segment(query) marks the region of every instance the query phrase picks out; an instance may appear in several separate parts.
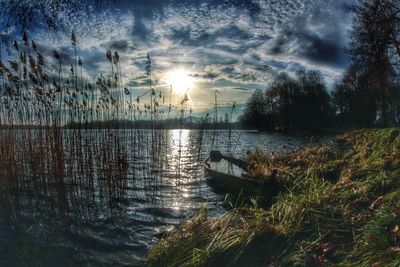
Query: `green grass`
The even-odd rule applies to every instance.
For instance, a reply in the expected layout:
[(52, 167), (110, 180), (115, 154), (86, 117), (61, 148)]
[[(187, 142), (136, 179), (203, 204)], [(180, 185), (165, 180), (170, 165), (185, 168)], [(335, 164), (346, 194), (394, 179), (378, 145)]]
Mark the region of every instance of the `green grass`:
[(163, 238), (148, 254), (147, 261), (149, 266), (266, 266), (270, 264), (277, 266), (400, 266), (400, 131), (396, 129), (384, 129), (380, 130), (360, 130), (338, 136), (339, 145), (334, 147), (325, 145), (307, 148), (285, 156), (270, 156), (257, 149), (244, 158), (249, 161), (252, 175), (264, 176), (273, 171), (278, 175), (274, 178), (286, 188), (275, 198), (271, 207), (265, 209), (258, 207), (255, 201), (250, 205), (242, 205), (217, 218), (208, 218), (206, 211), (202, 211), (198, 216), (183, 223), (179, 229)]

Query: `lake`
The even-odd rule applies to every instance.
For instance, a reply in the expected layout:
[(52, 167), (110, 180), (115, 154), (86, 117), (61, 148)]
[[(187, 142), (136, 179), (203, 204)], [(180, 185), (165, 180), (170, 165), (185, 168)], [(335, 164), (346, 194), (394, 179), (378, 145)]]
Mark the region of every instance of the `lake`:
[[(0, 201), (0, 266), (31, 265), (56, 266), (137, 266), (142, 265), (145, 254), (159, 239), (164, 232), (172, 229), (185, 219), (193, 215), (201, 208), (209, 208), (209, 216), (216, 216), (226, 211), (224, 203), (225, 193), (217, 191), (208, 183), (202, 165), (212, 148), (239, 157), (251, 149), (258, 147), (270, 153), (284, 153), (306, 146), (310, 141), (310, 136), (261, 133), (245, 131), (223, 131), (179, 130), (58, 130), (2, 130), (0, 132), (0, 172), (2, 197)], [(321, 138), (313, 141), (328, 142), (331, 138)]]

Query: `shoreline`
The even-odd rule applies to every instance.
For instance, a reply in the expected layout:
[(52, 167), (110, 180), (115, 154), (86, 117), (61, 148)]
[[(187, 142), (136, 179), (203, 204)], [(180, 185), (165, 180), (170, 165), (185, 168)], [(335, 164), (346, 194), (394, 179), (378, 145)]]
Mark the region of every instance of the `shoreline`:
[(271, 207), (265, 209), (258, 206), (255, 200), (252, 205), (234, 206), (231, 211), (217, 218), (209, 219), (205, 210), (185, 222), (175, 231), (166, 235), (147, 255), (148, 266), (219, 266), (223, 265), (242, 266), (320, 265), (393, 266), (400, 264), (400, 172), (400, 129), (380, 129), (378, 130), (360, 130), (339, 135), (336, 146), (322, 145), (306, 148), (285, 156), (272, 156), (254, 153), (248, 158), (256, 171), (261, 172), (276, 169), (279, 181), (289, 189), (281, 192), (275, 197)]

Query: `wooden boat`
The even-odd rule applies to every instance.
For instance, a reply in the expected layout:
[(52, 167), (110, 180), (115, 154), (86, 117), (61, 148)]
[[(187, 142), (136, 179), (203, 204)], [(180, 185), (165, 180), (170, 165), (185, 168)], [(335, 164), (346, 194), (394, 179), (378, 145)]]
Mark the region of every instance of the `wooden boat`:
[(264, 177), (260, 178), (251, 176), (247, 174), (247, 170), (250, 164), (242, 160), (220, 154), (216, 157), (217, 152), (213, 151), (203, 164), (205, 172), (209, 175), (209, 182), (220, 188), (230, 191), (238, 191), (242, 190), (248, 192), (258, 192), (277, 188), (275, 187), (273, 177)]

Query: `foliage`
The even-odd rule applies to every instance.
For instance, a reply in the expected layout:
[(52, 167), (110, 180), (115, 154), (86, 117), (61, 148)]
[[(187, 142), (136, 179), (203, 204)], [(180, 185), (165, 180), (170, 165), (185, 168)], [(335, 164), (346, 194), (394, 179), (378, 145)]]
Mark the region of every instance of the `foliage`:
[(284, 73), (278, 75), (267, 89), (264, 96), (260, 90), (256, 90), (248, 102), (248, 103), (241, 120), (245, 125), (255, 127), (261, 130), (290, 129), (306, 129), (321, 128), (329, 126), (328, 121), (331, 111), (329, 94), (327, 93), (326, 86), (320, 73), (316, 71), (299, 71), (295, 80)]
[(351, 42), (349, 48), (349, 55), (352, 60), (352, 64), (341, 81), (337, 86), (334, 93), (334, 99), (340, 123), (346, 125), (352, 125), (358, 127), (370, 127), (377, 124), (386, 127), (393, 125), (395, 116), (400, 116), (395, 112), (400, 106), (400, 100), (399, 87), (396, 81), (398, 77), (400, 54), (400, 7), (396, 1), (382, 0), (366, 0), (355, 6), (354, 10), (355, 14), (353, 26), (351, 33)]
[[(338, 144), (334, 147), (323, 145), (298, 151), (290, 155), (278, 156), (268, 156), (257, 150), (246, 157), (254, 166), (262, 170), (276, 169), (287, 178), (280, 180), (288, 187), (278, 195), (270, 208), (260, 208), (255, 201), (252, 206), (236, 207), (230, 212), (218, 218), (208, 218), (204, 212), (198, 218), (185, 222), (177, 231), (167, 235), (148, 255), (149, 266), (265, 266), (269, 264), (276, 266), (399, 266), (400, 240), (400, 182), (398, 178), (400, 174), (400, 131), (396, 129), (383, 130), (362, 130), (344, 134), (338, 137)], [(228, 218), (240, 218), (239, 222)], [(240, 255), (239, 259), (231, 255)]]
[[(400, 91), (399, 87), (400, 55), (400, 6), (398, 1), (382, 0), (364, 0), (353, 7), (354, 15), (353, 27), (350, 32), (351, 40), (348, 49), (348, 55), (351, 63), (341, 80), (337, 82), (331, 95), (327, 93), (326, 86), (320, 73), (313, 71), (300, 71), (295, 79), (282, 72), (275, 79), (267, 88), (264, 100), (260, 101), (260, 92), (256, 91), (250, 100), (242, 118), (243, 123), (257, 128), (261, 130), (299, 130), (332, 127), (354, 128), (373, 127), (379, 126), (384, 127), (400, 125)], [(257, 112), (253, 112), (255, 104), (263, 101), (263, 105), (257, 104)]]
[(261, 90), (257, 89), (250, 98), (247, 103), (246, 109), (245, 110), (241, 118), (242, 123), (246, 126), (255, 127), (259, 129), (264, 129), (265, 127), (265, 117), (266, 115), (264, 103), (264, 98), (263, 93)]

